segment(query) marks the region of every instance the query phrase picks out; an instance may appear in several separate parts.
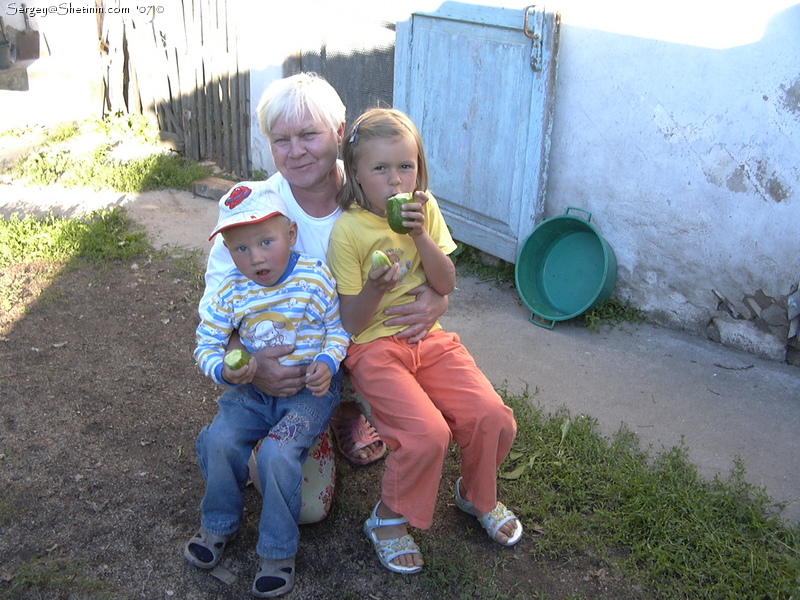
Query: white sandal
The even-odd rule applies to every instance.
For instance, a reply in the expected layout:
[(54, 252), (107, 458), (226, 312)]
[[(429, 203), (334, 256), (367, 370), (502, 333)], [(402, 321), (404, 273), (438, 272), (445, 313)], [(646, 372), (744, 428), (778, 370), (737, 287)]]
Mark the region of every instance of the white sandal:
[(395, 564), (391, 562), (396, 557), (407, 554), (421, 554), (420, 549), (409, 534), (396, 538), (385, 540), (379, 540), (374, 532), (376, 528), (387, 526), (403, 525), (409, 522), (403, 517), (388, 519), (383, 519), (377, 516), (376, 511), (381, 502), (378, 502), (372, 512), (371, 516), (364, 524), (364, 532), (372, 542), (381, 563), (384, 567), (394, 572), (404, 574), (413, 574), (422, 571), (422, 566), (404, 566)]
[[(504, 505), (498, 501), (495, 508), (481, 517), (476, 517), (491, 539), (496, 542), (504, 546), (509, 547), (515, 545), (522, 537), (523, 529), (521, 521)], [(466, 500), (460, 495), (460, 486), (462, 479), (460, 476), (456, 483), (456, 504), (459, 509), (468, 514), (475, 516), (472, 511), (474, 507), (473, 503)], [(512, 520), (517, 520), (517, 525), (513, 534), (506, 543), (499, 542), (496, 537), (501, 527)]]

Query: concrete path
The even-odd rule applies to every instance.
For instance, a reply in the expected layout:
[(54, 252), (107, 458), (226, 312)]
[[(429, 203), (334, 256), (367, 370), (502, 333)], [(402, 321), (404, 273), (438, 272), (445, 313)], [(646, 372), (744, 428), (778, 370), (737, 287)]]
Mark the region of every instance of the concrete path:
[[(462, 278), (451, 297), (449, 309), (442, 322), (446, 329), (458, 332), (482, 369), (496, 385), (505, 381), (511, 393), (528, 389), (548, 412), (565, 405), (573, 416), (585, 415), (598, 419), (600, 430), (609, 436), (624, 423), (655, 451), (670, 448), (683, 440), (703, 476), (728, 475), (737, 456), (743, 458), (749, 482), (765, 487), (772, 500), (785, 504), (784, 517), (791, 522), (800, 521), (800, 367), (773, 362), (687, 334), (650, 325), (622, 325), (596, 333), (560, 322), (551, 331), (532, 324), (513, 287), (498, 288), (492, 283)], [(208, 249), (207, 235), (216, 219), (216, 202), (185, 192), (163, 191), (132, 195), (0, 185), (0, 214), (55, 211), (73, 216), (101, 206), (121, 205), (149, 231), (154, 244)]]

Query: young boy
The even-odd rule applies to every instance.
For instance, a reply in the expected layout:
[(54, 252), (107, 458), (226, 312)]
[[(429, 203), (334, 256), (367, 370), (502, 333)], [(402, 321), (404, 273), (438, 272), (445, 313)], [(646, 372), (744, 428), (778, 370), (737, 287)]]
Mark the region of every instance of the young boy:
[[(248, 459), (257, 442), (263, 439), (256, 460), (263, 498), (258, 541), (259, 568), (251, 590), (256, 597), (274, 597), (290, 592), (294, 582), (294, 560), (299, 538), (298, 522), (301, 503), (301, 468), (311, 446), (326, 428), (338, 404), (341, 379), (338, 366), (345, 355), (349, 337), (341, 325), (335, 283), (324, 262), (290, 250), (297, 238), (297, 225), (289, 219), (286, 205), (278, 195), (265, 188), (257, 191), (240, 184), (219, 201), (219, 219), (209, 239), (220, 233), (235, 265), (201, 315), (195, 357), (202, 371), (217, 383), (229, 386), (218, 400), (219, 410), (212, 423), (200, 432), (196, 444), (199, 465), (207, 486), (201, 505), (201, 529), (185, 546), (184, 554), (188, 561), (202, 570), (216, 567), (228, 542), (232, 540), (241, 523), (243, 504), (242, 492), (248, 480)], [(251, 382), (258, 368), (256, 359), (233, 371), (223, 360), (229, 336), (236, 329), (248, 353), (270, 345), (294, 345), (295, 351), (281, 361), (288, 365), (306, 364), (306, 388), (291, 398), (265, 396)]]

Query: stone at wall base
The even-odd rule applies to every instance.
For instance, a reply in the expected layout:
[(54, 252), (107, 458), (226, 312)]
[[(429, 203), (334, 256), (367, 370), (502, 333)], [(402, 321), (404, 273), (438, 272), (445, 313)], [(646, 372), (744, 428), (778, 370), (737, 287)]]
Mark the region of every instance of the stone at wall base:
[(707, 334), (710, 339), (726, 346), (736, 348), (760, 357), (785, 363), (787, 356), (786, 342), (769, 333), (759, 330), (751, 321), (736, 320), (724, 315), (714, 317), (708, 327)]

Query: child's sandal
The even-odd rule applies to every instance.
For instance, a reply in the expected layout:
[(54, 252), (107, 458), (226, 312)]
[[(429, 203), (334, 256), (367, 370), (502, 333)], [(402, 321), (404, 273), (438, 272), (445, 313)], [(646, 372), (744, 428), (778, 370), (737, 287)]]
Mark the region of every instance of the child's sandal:
[[(355, 418), (346, 420), (332, 418), (330, 424), (338, 447), (343, 456), (352, 463), (359, 466), (369, 465), (383, 458), (389, 450), (387, 445), (381, 440), (373, 425), (362, 414)], [(358, 452), (374, 444), (377, 450), (367, 458), (359, 458)]]
[(391, 519), (383, 519), (377, 516), (376, 511), (381, 502), (378, 502), (372, 512), (371, 517), (364, 523), (364, 532), (372, 542), (381, 564), (386, 568), (394, 572), (404, 574), (413, 574), (422, 571), (422, 566), (404, 566), (395, 564), (391, 562), (396, 557), (407, 554), (422, 554), (411, 536), (407, 534), (397, 538), (386, 540), (379, 540), (373, 530), (380, 527), (407, 524), (408, 520), (403, 517)]
[(286, 559), (272, 559), (260, 558), (259, 563), (259, 569), (254, 579), (251, 592), (255, 596), (261, 598), (271, 598), (283, 595), (289, 592), (293, 587), (295, 579), (295, 557), (291, 557)]
[(186, 544), (184, 550), (184, 557), (193, 565), (202, 569), (213, 569), (219, 562), (228, 543), (235, 538), (236, 533), (223, 536), (214, 535), (207, 532), (202, 528)]
[[(491, 539), (496, 542), (504, 546), (509, 547), (514, 545), (521, 539), (523, 531), (522, 523), (519, 520), (508, 508), (498, 501), (494, 509), (480, 517), (476, 517)], [(475, 516), (472, 511), (474, 507), (473, 503), (466, 500), (460, 495), (460, 485), (463, 478), (459, 478), (456, 483), (456, 504), (459, 509), (468, 514)], [(503, 525), (515, 519), (517, 524), (515, 530), (506, 543), (499, 542), (496, 537)]]

